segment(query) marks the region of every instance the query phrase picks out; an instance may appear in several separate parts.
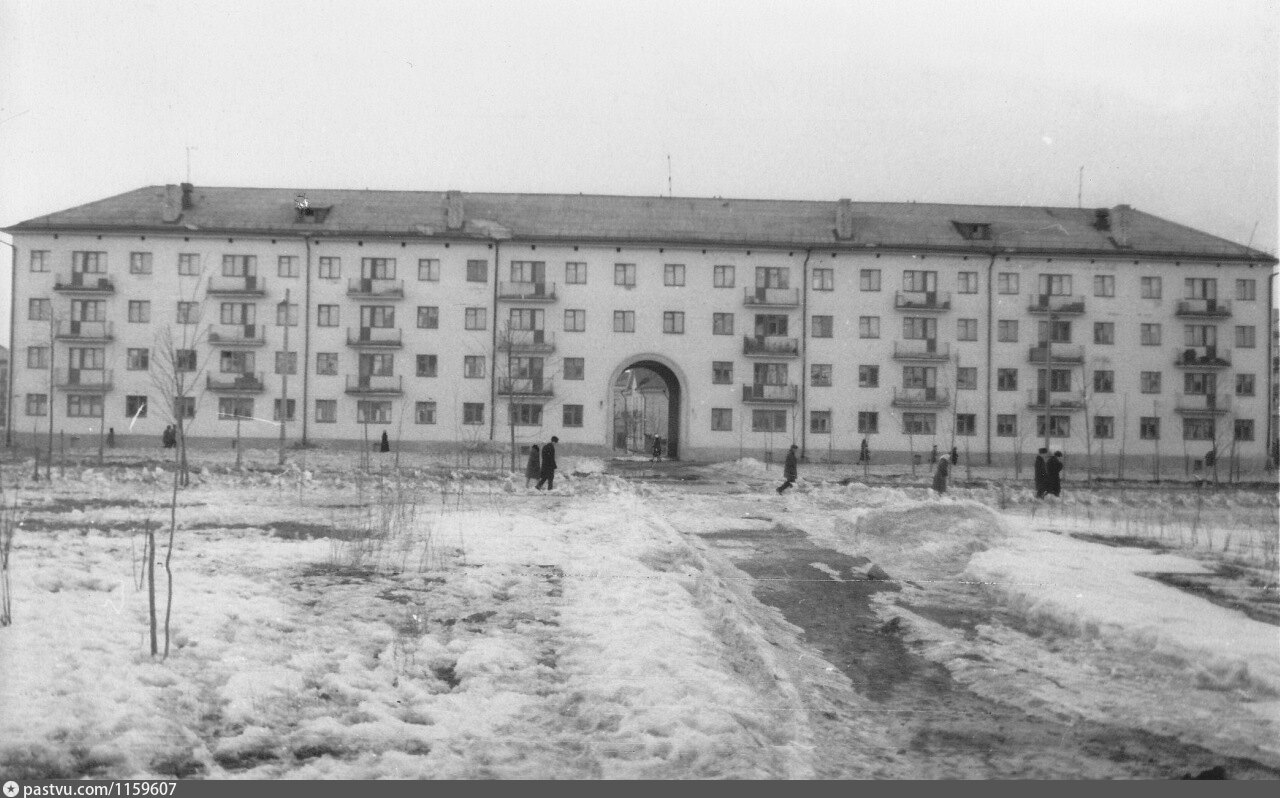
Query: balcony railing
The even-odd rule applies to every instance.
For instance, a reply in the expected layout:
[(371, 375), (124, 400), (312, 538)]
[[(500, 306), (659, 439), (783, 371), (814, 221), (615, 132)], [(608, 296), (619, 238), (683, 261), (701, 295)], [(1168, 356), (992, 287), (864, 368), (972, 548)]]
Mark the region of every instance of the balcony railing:
[(65, 293), (108, 294), (116, 292), (113, 281), (107, 276), (95, 273), (86, 273), (72, 272), (67, 280), (60, 276), (55, 280), (54, 291)]
[(71, 321), (60, 321), (57, 326), (56, 337), (60, 339), (104, 342), (113, 340), (113, 327), (110, 321)]
[(939, 408), (948, 407), (950, 403), (949, 389), (944, 388), (894, 388), (892, 406), (899, 407)]
[(745, 356), (766, 357), (795, 357), (799, 355), (799, 340), (793, 337), (771, 336), (744, 336), (744, 352)]
[(899, 360), (912, 360), (942, 362), (950, 359), (949, 343), (940, 344), (934, 339), (920, 340), (894, 341), (893, 358)]
[(402, 330), (397, 328), (361, 327), (359, 328), (347, 328), (347, 345), (354, 347), (383, 348), (397, 348), (402, 346)]
[(1085, 400), (1077, 393), (1029, 389), (1027, 393), (1027, 404), (1029, 409), (1044, 409), (1047, 401), (1050, 410), (1079, 410), (1085, 406)]
[(1233, 314), (1230, 300), (1206, 299), (1190, 299), (1177, 302), (1176, 315), (1187, 317), (1227, 318)]
[(350, 278), (348, 282), (347, 296), (355, 298), (382, 299), (402, 299), (404, 295), (404, 281), (400, 279), (358, 278)]
[(113, 371), (108, 369), (84, 369), (68, 368), (58, 375), (57, 388), (69, 392), (106, 392), (112, 390), (113, 380)]
[(346, 380), (346, 393), (350, 394), (371, 395), (396, 395), (402, 393), (402, 383), (403, 377), (399, 375), (347, 375)]
[(1175, 411), (1180, 413), (1193, 414), (1226, 414), (1232, 410), (1232, 396), (1224, 394), (1185, 394), (1175, 399)]
[(265, 329), (259, 325), (224, 325), (215, 330), (210, 330), (208, 337), (210, 345), (225, 347), (253, 347), (265, 345)]
[(216, 376), (211, 374), (207, 375), (207, 389), (216, 392), (241, 393), (255, 393), (264, 391), (264, 385), (261, 371), (256, 373), (224, 374)]
[(556, 283), (518, 281), (520, 282), (498, 282), (498, 296), (500, 300), (517, 301), (555, 302), (557, 298)]
[(895, 306), (898, 310), (944, 312), (950, 310), (951, 304), (951, 292), (924, 291), (920, 292), (910, 291), (898, 291), (895, 295)]
[(1083, 314), (1086, 310), (1086, 303), (1084, 298), (1070, 295), (1039, 295), (1034, 297), (1032, 302), (1028, 307), (1029, 312), (1035, 314), (1076, 315)]
[(791, 288), (777, 288), (747, 287), (744, 291), (744, 305), (751, 306), (794, 307), (799, 306), (799, 289)]
[(499, 381), (498, 394), (506, 396), (552, 396), (554, 392), (554, 380), (550, 378), (504, 378)]
[(1231, 367), (1230, 351), (1213, 346), (1203, 346), (1201, 347), (1188, 347), (1179, 352), (1175, 359), (1175, 366), (1186, 368), (1215, 369), (1222, 369)]
[(245, 276), (223, 277), (210, 277), (206, 291), (207, 295), (220, 296), (263, 296), (265, 292), (265, 283), (263, 279), (255, 275), (247, 275)]
[(798, 393), (798, 386), (794, 385), (748, 384), (742, 384), (742, 401), (750, 403), (793, 403), (797, 401)]
[(1029, 362), (1034, 363), (1083, 363), (1084, 357), (1084, 349), (1082, 345), (1053, 344), (1050, 346), (1038, 345), (1029, 348)]
[(499, 336), (498, 348), (503, 351), (537, 353), (549, 353), (555, 350), (555, 332), (544, 330), (513, 330)]

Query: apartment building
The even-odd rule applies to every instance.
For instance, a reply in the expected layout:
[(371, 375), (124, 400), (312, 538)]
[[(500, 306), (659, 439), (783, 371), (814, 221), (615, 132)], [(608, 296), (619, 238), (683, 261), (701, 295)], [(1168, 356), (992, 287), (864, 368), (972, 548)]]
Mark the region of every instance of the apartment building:
[[(577, 451), (605, 453), (658, 433), (674, 456), (702, 458), (756, 454), (798, 443), (810, 457), (854, 457), (865, 437), (877, 460), (955, 447), (979, 462), (1001, 462), (1044, 445), (1098, 458), (1221, 455), (1260, 465), (1274, 436), (1271, 303), (1275, 257), (1124, 206), (1099, 209), (644, 197), (195, 187), (186, 184), (148, 187), (16, 224), (9, 432), (18, 436), (56, 432), (156, 436), (177, 414), (196, 438), (277, 437), (282, 422), (289, 439), (357, 441), (383, 432), (409, 445), (527, 444), (555, 435)], [(666, 401), (660, 429), (636, 431), (635, 385), (647, 384), (646, 402)]]

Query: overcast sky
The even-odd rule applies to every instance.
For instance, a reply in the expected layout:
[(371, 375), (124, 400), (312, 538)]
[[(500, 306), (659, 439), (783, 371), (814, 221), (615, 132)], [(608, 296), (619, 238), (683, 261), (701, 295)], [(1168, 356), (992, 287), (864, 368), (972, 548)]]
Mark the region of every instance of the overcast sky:
[[(1279, 5), (1275, 0), (935, 2), (714, 2), (483, 2), (188, 0), (82, 2), (0, 0), (0, 226), (150, 184), (181, 182), (189, 148), (193, 183), (208, 185), (632, 194), (667, 194), (669, 165), (675, 195), (1052, 205), (1075, 206), (1081, 165), (1085, 207), (1122, 203), (1275, 253), (1277, 236)], [(8, 312), (8, 268), (3, 273), (0, 314)]]

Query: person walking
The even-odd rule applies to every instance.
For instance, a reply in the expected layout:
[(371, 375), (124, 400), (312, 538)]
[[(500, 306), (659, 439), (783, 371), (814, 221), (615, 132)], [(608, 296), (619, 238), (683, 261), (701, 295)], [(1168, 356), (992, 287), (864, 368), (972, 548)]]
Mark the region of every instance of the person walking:
[(552, 436), (550, 442), (544, 445), (541, 452), (541, 466), (538, 481), (534, 487), (540, 491), (545, 483), (547, 490), (552, 490), (554, 486), (554, 479), (557, 466), (554, 443), (558, 443), (558, 437)]
[(526, 480), (526, 490), (541, 476), (541, 458), (539, 446), (535, 444), (530, 446), (528, 459), (525, 470)]
[(1061, 491), (1061, 476), (1064, 466), (1062, 459), (1063, 455), (1061, 451), (1056, 451), (1046, 464), (1046, 481), (1045, 490), (1056, 497), (1060, 497)]
[(162, 434), (162, 442), (163, 448), (174, 448), (176, 441), (176, 437), (173, 425), (167, 425)]
[(938, 448), (936, 443), (932, 445), (930, 456), (930, 462), (932, 463), (937, 461), (938, 457)]
[(379, 452), (386, 453), (390, 451), (390, 446), (387, 432), (384, 430), (381, 436)]
[(959, 455), (957, 447), (953, 445), (950, 453), (950, 457), (952, 465), (958, 465)]
[(1047, 487), (1047, 467), (1046, 456), (1048, 453), (1048, 448), (1042, 447), (1038, 450), (1034, 465), (1034, 472), (1035, 494), (1037, 499), (1042, 499), (1046, 493)]
[(860, 449), (859, 462), (869, 463), (870, 459), (868, 439), (864, 437), (861, 442)]
[(789, 450), (784, 463), (784, 483), (777, 488), (776, 492), (780, 495), (787, 489), (793, 486), (798, 477), (797, 444), (792, 444)]
[(945, 456), (938, 459), (935, 469), (932, 485), (932, 489), (940, 495), (946, 492), (950, 469), (952, 464), (950, 458)]
[(660, 436), (655, 435), (654, 437), (652, 449), (652, 458), (655, 462), (661, 460), (662, 450), (662, 440)]
[(115, 436), (114, 427), (110, 427), (108, 431), (107, 438), (107, 448), (115, 448)]

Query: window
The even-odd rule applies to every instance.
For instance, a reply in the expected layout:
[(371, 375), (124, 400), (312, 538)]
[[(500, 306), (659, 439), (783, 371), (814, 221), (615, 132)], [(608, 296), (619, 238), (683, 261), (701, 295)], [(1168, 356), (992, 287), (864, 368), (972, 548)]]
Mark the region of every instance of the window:
[(1184, 291), (1186, 299), (1216, 299), (1217, 295), (1217, 282), (1216, 278), (1184, 278)]
[(670, 334), (684, 334), (684, 313), (675, 311), (667, 311), (663, 313), (663, 332)]
[[(287, 416), (286, 421), (291, 422), (295, 420), (296, 400), (292, 399), (287, 399), (286, 410)], [(273, 421), (281, 421), (281, 400), (277, 398), (273, 400)]]
[(338, 279), (341, 275), (341, 258), (332, 256), (326, 256), (318, 258), (318, 277), (322, 279)]
[(463, 423), (478, 425), (484, 423), (484, 403), (463, 403)]
[(199, 307), (197, 302), (179, 301), (177, 304), (177, 323), (182, 325), (197, 324), (199, 316)]
[(998, 320), (997, 325), (997, 340), (1000, 342), (1012, 342), (1016, 343), (1018, 339), (1018, 320)]
[(587, 264), (584, 262), (566, 262), (565, 267), (565, 284), (587, 284)]
[(997, 437), (1017, 437), (1017, 416), (1014, 414), (997, 414), (996, 419), (996, 433)]
[(1157, 417), (1140, 417), (1139, 422), (1139, 429), (1140, 439), (1147, 440), (1159, 440), (1160, 436), (1160, 419)]
[(1256, 280), (1252, 279), (1236, 279), (1236, 299), (1242, 301), (1252, 301), (1256, 300)]
[(955, 418), (955, 434), (958, 436), (976, 436), (976, 414), (968, 413), (958, 413)]
[(1094, 416), (1094, 429), (1093, 434), (1095, 438), (1102, 439), (1110, 439), (1114, 438), (1114, 416)]
[(904, 412), (902, 415), (903, 433), (909, 435), (931, 435), (936, 434), (936, 413), (916, 413)]
[(177, 349), (175, 352), (175, 367), (177, 371), (193, 371), (197, 370), (197, 362), (196, 351), (192, 349)]
[(583, 427), (583, 412), (584, 406), (580, 404), (564, 404), (562, 414), (562, 426), (567, 427)]
[(196, 276), (200, 274), (201, 270), (200, 254), (188, 253), (178, 254), (178, 274), (181, 276)]
[(359, 400), (357, 404), (357, 423), (386, 424), (391, 423), (391, 402), (387, 400)]
[(440, 260), (432, 258), (423, 258), (418, 260), (418, 280), (425, 282), (438, 282), (440, 278)]
[(903, 322), (903, 339), (908, 340), (926, 340), (935, 339), (937, 335), (936, 324), (936, 319), (927, 317), (904, 317)]
[(858, 411), (858, 432), (862, 434), (873, 434), (878, 433), (878, 412), (874, 411)]
[(418, 354), (416, 357), (416, 377), (433, 378), (437, 377), (438, 365), (438, 356), (434, 354)]
[(784, 363), (754, 363), (753, 368), (753, 385), (770, 385), (785, 386), (789, 385), (788, 365)]
[(138, 371), (145, 371), (149, 369), (149, 348), (128, 348), (126, 355), (126, 366), (127, 370)]
[(89, 274), (100, 274), (105, 272), (106, 266), (106, 252), (77, 251), (72, 253), (72, 268), (74, 272)]
[(1255, 330), (1255, 326), (1235, 326), (1235, 346), (1238, 348), (1254, 348), (1256, 345)]
[(1093, 279), (1093, 292), (1095, 297), (1115, 297), (1115, 279), (1114, 275), (1095, 275)]
[(619, 311), (615, 310), (613, 316), (613, 328), (614, 332), (631, 333), (635, 331), (635, 311)]
[(415, 401), (415, 424), (424, 425), (433, 425), (437, 423), (437, 406), (435, 401)]
[(464, 329), (469, 330), (483, 330), (487, 329), (487, 308), (479, 307), (470, 307), (465, 309)]
[(29, 310), (28, 314), (29, 320), (48, 320), (52, 318), (51, 301), (46, 298), (33, 298), (29, 300)]
[(785, 410), (771, 410), (757, 409), (752, 411), (752, 432), (769, 432), (784, 433), (786, 429), (786, 420), (787, 414)]
[(1114, 336), (1115, 326), (1114, 322), (1095, 322), (1093, 339), (1095, 344), (1102, 345), (1112, 345), (1115, 343)]
[(176, 417), (184, 419), (194, 419), (196, 415), (196, 398), (191, 396), (174, 397), (174, 410)]
[(1216, 326), (1212, 325), (1185, 325), (1185, 345), (1189, 347), (1212, 346), (1216, 345)]
[(1142, 345), (1151, 346), (1159, 346), (1161, 343), (1161, 325), (1157, 323), (1144, 323), (1140, 325), (1140, 340)]
[(285, 303), (283, 302), (276, 305), (277, 315), (276, 326), (298, 326), (299, 311), (298, 303)]
[(1255, 375), (1251, 374), (1237, 374), (1235, 384), (1235, 393), (1239, 396), (1251, 396), (1255, 395)]
[(464, 378), (484, 378), (485, 360), (484, 356), (468, 355), (464, 357)]
[(832, 364), (810, 364), (810, 384), (814, 387), (830, 387), (832, 384)]
[(992, 240), (992, 232), (990, 223), (965, 222), (953, 221), (952, 223), (957, 232), (966, 240)]
[(1233, 428), (1234, 439), (1238, 441), (1254, 441), (1254, 421), (1249, 419), (1235, 419)]
[[(1065, 438), (1070, 437), (1070, 417), (1061, 415), (1053, 415), (1049, 417), (1049, 437), (1054, 438)], [(1036, 421), (1037, 437), (1043, 438), (1045, 434), (1045, 415), (1036, 415)]]
[(282, 374), (297, 375), (297, 367), (298, 355), (296, 351), (278, 351), (274, 353), (274, 374)]
[(913, 270), (905, 270), (903, 274), (903, 290), (907, 292), (929, 292), (936, 291), (937, 279), (937, 272), (933, 271)]
[(130, 265), (129, 270), (131, 274), (145, 275), (149, 275), (153, 273), (153, 257), (151, 252), (130, 252)]
[(583, 309), (566, 309), (564, 312), (564, 330), (567, 332), (584, 332), (586, 325), (586, 311)]
[(1095, 393), (1114, 393), (1114, 371), (1110, 370), (1095, 370), (1093, 373), (1093, 389)]
[(48, 346), (29, 346), (27, 350), (27, 367), (34, 369), (47, 369), (49, 366), (49, 356), (50, 350)]
[(879, 386), (879, 365), (859, 365), (858, 372), (859, 387), (864, 388), (875, 388)]
[(834, 270), (831, 268), (815, 268), (812, 272), (812, 290), (819, 291), (830, 291), (834, 290)]
[(685, 265), (681, 264), (664, 264), (664, 286), (676, 287), (685, 285)]
[(1212, 441), (1215, 437), (1215, 420), (1211, 418), (1183, 418), (1182, 423), (1184, 440), (1193, 441)]
[(829, 338), (833, 337), (833, 316), (827, 315), (814, 315), (812, 318), (812, 337), (817, 338)]
[(732, 409), (726, 408), (711, 408), (711, 431), (732, 431)]
[(1017, 369), (1011, 368), (997, 368), (997, 391), (1016, 391), (1018, 382), (1017, 377)]
[[(473, 260), (467, 260), (466, 271), (466, 280), (469, 282), (487, 282), (487, 268), (488, 264), (487, 260)], [(484, 405), (480, 405), (481, 413)]]
[(542, 404), (516, 403), (510, 406), (511, 423), (515, 426), (542, 426)]
[(67, 417), (83, 417), (100, 418), (103, 414), (103, 397), (94, 395), (73, 395), (67, 395)]
[(978, 338), (978, 319), (970, 319), (962, 318), (957, 320), (957, 340), (962, 341), (976, 341)]
[(1158, 371), (1142, 371), (1140, 374), (1140, 389), (1142, 393), (1149, 394), (1156, 394), (1161, 393), (1161, 377), (1162, 373)]
[(1072, 296), (1072, 284), (1071, 275), (1057, 274), (1043, 274), (1039, 276), (1038, 285), (1040, 295), (1059, 296)]
[(254, 324), (256, 307), (253, 303), (220, 303), (220, 320), (222, 324), (231, 325), (249, 325)]
[(956, 384), (957, 390), (977, 390), (977, 367), (958, 367), (956, 374)]
[(716, 288), (731, 288), (735, 286), (735, 266), (731, 265), (715, 265), (713, 268), (713, 286)]
[(220, 352), (220, 373), (249, 374), (254, 371), (255, 354), (251, 352), (224, 350)]
[(733, 381), (733, 363), (730, 361), (713, 361), (712, 365), (713, 369), (713, 384), (731, 384)]
[(339, 306), (335, 304), (322, 304), (317, 306), (317, 327), (334, 327), (339, 326)]
[(713, 334), (718, 335), (732, 335), (734, 332), (734, 313), (713, 313)]
[(359, 324), (361, 328), (372, 328), (387, 329), (395, 327), (395, 306), (372, 306), (364, 305), (359, 307), (360, 319)]
[(395, 279), (396, 273), (396, 258), (365, 257), (361, 259), (361, 278), (372, 280), (388, 280)]
[(997, 274), (997, 292), (1000, 294), (1019, 294), (1019, 274), (1003, 272)]
[(563, 359), (563, 378), (566, 380), (583, 380), (585, 371), (585, 359), (581, 357), (567, 357)]
[(337, 417), (337, 401), (332, 399), (316, 399), (315, 406), (314, 420), (318, 423), (336, 423)]
[(49, 252), (45, 250), (31, 250), (29, 263), (31, 272), (48, 272), (50, 267), (49, 264)]
[(831, 425), (832, 413), (828, 409), (827, 411), (810, 411), (810, 425), (809, 432), (815, 434), (831, 434)]
[(417, 306), (417, 327), (423, 329), (438, 329), (439, 325), (439, 308), (436, 306)]
[(630, 287), (636, 286), (636, 268), (635, 264), (619, 263), (615, 263), (615, 285)]
[(978, 272), (963, 271), (958, 273), (958, 293), (967, 294), (974, 294), (978, 293)]
[(277, 273), (279, 277), (286, 278), (297, 278), (299, 275), (299, 260), (298, 256), (282, 255), (277, 258)]
[(337, 375), (338, 371), (338, 354), (330, 352), (317, 352), (316, 371), (317, 375), (325, 375), (330, 376)]
[(31, 416), (45, 416), (48, 414), (47, 401), (47, 395), (42, 393), (36, 394), (26, 394), (26, 415)]
[(877, 269), (860, 269), (859, 279), (860, 290), (866, 292), (877, 292), (881, 290), (881, 270)]
[(1140, 280), (1141, 297), (1149, 299), (1160, 299), (1162, 295), (1161, 277), (1142, 277)]
[(789, 288), (789, 278), (790, 270), (786, 267), (755, 267), (755, 280), (756, 288), (773, 288), (784, 289)]
[(859, 319), (859, 337), (863, 339), (878, 339), (880, 336), (880, 318), (877, 316), (861, 316)]

